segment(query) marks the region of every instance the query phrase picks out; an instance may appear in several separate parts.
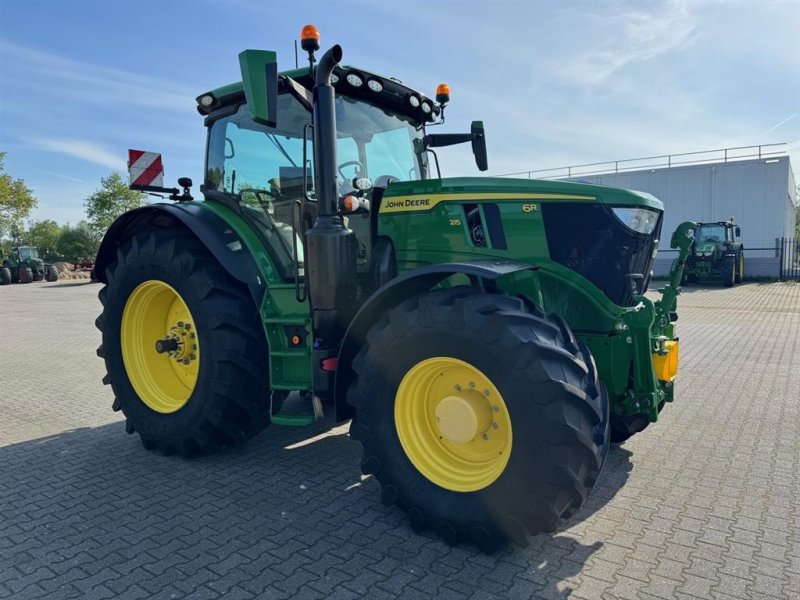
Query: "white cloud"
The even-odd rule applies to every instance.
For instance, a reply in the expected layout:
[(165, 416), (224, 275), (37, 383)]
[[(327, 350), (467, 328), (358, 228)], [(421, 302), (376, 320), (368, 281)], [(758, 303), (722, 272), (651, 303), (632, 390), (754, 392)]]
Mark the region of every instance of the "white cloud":
[[(662, 4), (640, 4), (638, 10), (631, 10), (630, 5), (613, 15), (604, 10), (602, 14), (591, 15), (583, 12), (565, 11), (562, 15), (562, 24), (571, 25), (570, 29), (579, 29), (588, 34), (577, 42), (578, 47), (584, 46), (583, 51), (554, 62), (554, 74), (571, 81), (594, 85), (602, 84), (614, 74), (629, 65), (641, 63), (690, 44), (695, 28), (695, 22), (684, 0), (675, 0)], [(572, 43), (577, 43), (573, 37), (569, 35), (568, 40)]]
[(127, 167), (125, 158), (96, 143), (84, 140), (72, 139), (33, 139), (29, 142), (38, 149), (63, 154), (116, 170), (125, 171)]
[(65, 95), (95, 104), (113, 104), (154, 108), (179, 111), (192, 110), (193, 99), (196, 95), (192, 91), (177, 85), (172, 81), (163, 80), (122, 69), (102, 66), (79, 61), (59, 55), (0, 40), (0, 52), (3, 57), (4, 76), (18, 84), (24, 84), (43, 93)]

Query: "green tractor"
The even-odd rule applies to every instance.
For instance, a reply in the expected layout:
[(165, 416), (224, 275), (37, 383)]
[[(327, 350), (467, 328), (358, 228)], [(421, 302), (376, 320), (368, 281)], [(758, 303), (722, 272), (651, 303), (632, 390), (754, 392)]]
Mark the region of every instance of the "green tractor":
[(12, 250), (9, 257), (4, 259), (0, 268), (0, 285), (17, 282), (22, 283), (45, 280), (51, 283), (59, 278), (55, 265), (45, 263), (39, 255), (37, 248), (32, 246), (19, 246)]
[(691, 252), (686, 262), (682, 283), (696, 283), (701, 280), (712, 280), (721, 281), (724, 287), (731, 287), (736, 283), (740, 283), (744, 275), (744, 249), (741, 240), (741, 229), (731, 221), (726, 221), (703, 223), (698, 221), (694, 236)]
[(526, 545), (528, 534), (552, 530), (581, 506), (600, 475), (610, 444), (623, 441), (656, 420), (664, 403), (672, 401), (679, 345), (673, 329), (682, 265), (689, 252), (691, 223), (682, 225), (671, 240), (681, 255), (658, 301), (644, 296), (661, 232), (663, 203), (648, 194), (566, 182), (481, 178), (441, 178), (434, 148), (469, 142), (480, 170), (487, 170), (484, 130), (477, 121), (466, 134), (429, 132), (443, 120), (450, 89), (439, 85), (435, 101), (393, 78), (341, 64), (342, 48), (335, 45), (317, 61), (318, 37), (306, 27), (302, 41), (310, 66), (278, 74), (274, 52), (246, 50), (239, 55), (242, 81), (200, 95), (196, 101), (208, 131), (202, 202), (191, 199), (189, 179), (178, 180), (183, 190), (137, 185), (138, 190), (170, 193), (174, 203), (157, 203), (125, 213), (108, 230), (95, 261), (103, 310), (96, 323), (103, 335), (100, 349), (114, 395), (113, 409), (125, 413), (127, 433), (138, 433), (145, 448), (187, 456), (237, 444), (270, 425), (313, 422), (313, 415), (281, 414), (285, 395), (297, 390), (317, 408), (327, 406), (340, 422), (352, 419), (349, 435), (363, 445), (362, 471), (379, 479), (383, 502), (405, 510), (415, 531), (429, 526), (451, 544), (466, 540), (489, 550), (508, 540)]

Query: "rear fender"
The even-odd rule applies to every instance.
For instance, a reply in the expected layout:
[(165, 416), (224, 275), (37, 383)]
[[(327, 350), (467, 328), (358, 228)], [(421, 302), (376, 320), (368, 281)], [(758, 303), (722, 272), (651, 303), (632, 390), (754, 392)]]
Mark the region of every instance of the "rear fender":
[(338, 357), (334, 387), (334, 399), (337, 421), (343, 421), (353, 416), (354, 411), (346, 401), (346, 395), (354, 376), (351, 365), (353, 360), (365, 341), (368, 330), (379, 318), (404, 300), (427, 291), (449, 277), (458, 274), (466, 275), (475, 282), (482, 281), (485, 287), (492, 288), (497, 279), (505, 275), (528, 270), (536, 270), (538, 266), (509, 260), (480, 260), (476, 261), (438, 264), (424, 267), (407, 272), (383, 285), (367, 299), (351, 322), (341, 344)]
[(124, 213), (114, 222), (106, 233), (97, 254), (95, 265), (95, 273), (98, 280), (107, 284), (107, 269), (116, 259), (117, 249), (135, 233), (147, 226), (168, 227), (180, 224), (187, 228), (209, 251), (230, 275), (247, 286), (257, 306), (261, 306), (266, 287), (260, 275), (255, 261), (243, 241), (223, 219), (196, 203), (168, 204), (159, 203), (143, 207)]

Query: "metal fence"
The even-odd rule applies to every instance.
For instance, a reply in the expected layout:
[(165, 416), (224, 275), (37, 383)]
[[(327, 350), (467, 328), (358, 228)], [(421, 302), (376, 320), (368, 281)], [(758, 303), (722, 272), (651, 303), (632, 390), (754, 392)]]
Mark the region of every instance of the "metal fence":
[(787, 154), (785, 149), (775, 150), (779, 146), (785, 146), (786, 142), (780, 143), (725, 148), (667, 155), (663, 155), (576, 165), (543, 169), (539, 169), (495, 175), (499, 177), (526, 177), (530, 179), (558, 179), (632, 171), (645, 169), (668, 168), (690, 165), (695, 165), (767, 158), (768, 159)]
[(796, 280), (800, 281), (800, 244), (798, 238), (781, 238), (780, 243), (780, 280)]

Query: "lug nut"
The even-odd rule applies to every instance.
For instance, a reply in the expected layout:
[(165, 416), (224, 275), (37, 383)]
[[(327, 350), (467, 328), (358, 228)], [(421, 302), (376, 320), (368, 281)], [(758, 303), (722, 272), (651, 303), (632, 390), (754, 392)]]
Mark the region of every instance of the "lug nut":
[(469, 384), (468, 384), (470, 388), (475, 388), (475, 383), (473, 382), (469, 382)]
[(454, 387), (454, 389), (456, 392), (461, 391), (461, 386), (457, 384)]

